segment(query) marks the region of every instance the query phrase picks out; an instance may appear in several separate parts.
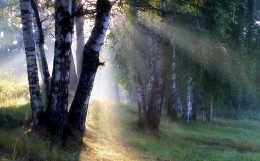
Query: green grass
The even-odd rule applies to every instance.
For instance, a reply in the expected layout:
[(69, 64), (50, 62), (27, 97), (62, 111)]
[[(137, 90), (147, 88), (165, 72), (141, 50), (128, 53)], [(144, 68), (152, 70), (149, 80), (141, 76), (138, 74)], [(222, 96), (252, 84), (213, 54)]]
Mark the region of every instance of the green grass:
[(137, 118), (137, 107), (133, 105), (112, 104), (112, 103), (92, 101), (90, 106), (86, 123), (87, 129), (83, 135), (73, 130), (74, 137), (68, 138), (65, 146), (62, 146), (61, 139), (57, 136), (50, 135), (45, 128), (40, 129), (36, 131), (32, 131), (27, 121), (30, 116), (30, 109), (27, 86), (18, 83), (14, 81), (6, 81), (0, 80), (0, 160), (85, 160), (151, 160), (162, 161), (162, 160), (193, 161), (258, 161), (260, 157), (260, 122), (256, 120), (229, 120), (221, 118), (214, 118), (213, 123), (194, 122), (189, 125), (184, 124), (181, 120), (177, 123), (172, 122), (163, 114), (159, 132), (152, 132), (147, 129), (142, 129), (138, 128), (136, 122)]
[(95, 117), (91, 119), (96, 120), (101, 129), (94, 125), (96, 127), (95, 131), (99, 131), (100, 135), (116, 138), (116, 142), (126, 147), (130, 147), (136, 158), (140, 160), (206, 160), (210, 161), (217, 160), (235, 160), (233, 161), (242, 160), (246, 161), (249, 160), (259, 160), (260, 156), (260, 135), (259, 130), (260, 126), (260, 122), (251, 120), (228, 120), (215, 118), (213, 123), (203, 123), (199, 121), (186, 126), (181, 120), (177, 123), (172, 122), (163, 115), (163, 117), (160, 128), (160, 132), (152, 132), (146, 129), (140, 129), (136, 126), (137, 114), (137, 110), (136, 106), (124, 105), (111, 106), (110, 108), (106, 108), (106, 106), (99, 104), (94, 107), (95, 111), (90, 108), (91, 114), (95, 113)]

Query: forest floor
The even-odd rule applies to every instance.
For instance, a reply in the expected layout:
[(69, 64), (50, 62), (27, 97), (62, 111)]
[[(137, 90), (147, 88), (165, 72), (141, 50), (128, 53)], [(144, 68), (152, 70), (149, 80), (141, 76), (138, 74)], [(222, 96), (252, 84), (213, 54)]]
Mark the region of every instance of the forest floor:
[(83, 134), (73, 131), (74, 136), (68, 138), (65, 145), (62, 145), (60, 137), (52, 136), (43, 128), (33, 132), (26, 121), (30, 114), (30, 109), (28, 103), (28, 97), (27, 88), (23, 87), (18, 84), (13, 84), (0, 80), (0, 160), (61, 160), (78, 160), (82, 161), (87, 160), (93, 161), (97, 160), (102, 161), (151, 161), (176, 161), (203, 161), (259, 161), (260, 155), (260, 121), (254, 120), (231, 120), (216, 118), (215, 117), (213, 123), (203, 123), (199, 120), (188, 125), (186, 125), (181, 121), (174, 123), (163, 114), (159, 132), (152, 132), (147, 129), (141, 129), (137, 127), (136, 122), (138, 117), (137, 112), (137, 107), (133, 105), (128, 105), (116, 104), (105, 102), (92, 101), (90, 106), (86, 123), (87, 131)]

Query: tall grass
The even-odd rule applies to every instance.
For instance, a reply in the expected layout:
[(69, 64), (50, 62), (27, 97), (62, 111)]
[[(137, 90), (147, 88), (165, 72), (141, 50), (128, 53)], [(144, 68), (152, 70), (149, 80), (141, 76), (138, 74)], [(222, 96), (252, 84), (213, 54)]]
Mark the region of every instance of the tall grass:
[(80, 152), (81, 145), (77, 144), (72, 151), (70, 149), (62, 148), (59, 137), (55, 136), (50, 136), (46, 129), (41, 129), (37, 131), (33, 131), (27, 124), (28, 119), (30, 118), (31, 112), (29, 101), (29, 94), (28, 87), (25, 83), (15, 79), (10, 78), (6, 79), (0, 78), (0, 160), (66, 160), (77, 160)]

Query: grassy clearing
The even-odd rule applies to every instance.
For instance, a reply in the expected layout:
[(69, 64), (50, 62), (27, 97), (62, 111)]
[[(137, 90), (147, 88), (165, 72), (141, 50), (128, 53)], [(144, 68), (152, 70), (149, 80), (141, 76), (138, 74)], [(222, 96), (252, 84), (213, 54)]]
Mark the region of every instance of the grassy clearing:
[(59, 138), (55, 136), (50, 136), (44, 128), (37, 131), (32, 131), (26, 124), (30, 114), (30, 108), (27, 87), (11, 81), (4, 81), (0, 80), (0, 94), (1, 98), (0, 107), (0, 160), (84, 160), (124, 160), (129, 161), (150, 160), (163, 161), (161, 160), (200, 161), (258, 161), (260, 157), (260, 122), (252, 120), (228, 120), (215, 118), (212, 124), (199, 122), (186, 125), (181, 122), (177, 123), (173, 123), (163, 115), (163, 117), (160, 128), (160, 132), (152, 132), (146, 129), (140, 129), (136, 126), (137, 114), (137, 108), (133, 105), (121, 105), (104, 102), (92, 101), (89, 109), (87, 121), (87, 129), (85, 134), (81, 134), (73, 130), (74, 137), (69, 138), (65, 146), (62, 146)]
[(216, 160), (242, 160), (246, 161), (251, 160), (259, 160), (260, 156), (260, 135), (259, 130), (260, 126), (260, 122), (248, 120), (239, 120), (239, 121), (220, 119), (215, 119), (213, 123), (211, 124), (199, 122), (186, 125), (181, 122), (177, 123), (173, 123), (165, 117), (163, 117), (159, 133), (152, 133), (148, 130), (141, 130), (132, 124), (137, 118), (137, 111), (135, 107), (127, 106), (121, 106), (116, 109), (117, 116), (122, 116), (118, 118), (121, 125), (117, 127), (123, 127), (120, 140), (123, 140), (124, 144), (132, 147), (140, 153), (144, 154), (147, 156), (153, 156), (146, 159), (151, 160), (155, 158), (159, 160), (207, 160), (211, 161)]

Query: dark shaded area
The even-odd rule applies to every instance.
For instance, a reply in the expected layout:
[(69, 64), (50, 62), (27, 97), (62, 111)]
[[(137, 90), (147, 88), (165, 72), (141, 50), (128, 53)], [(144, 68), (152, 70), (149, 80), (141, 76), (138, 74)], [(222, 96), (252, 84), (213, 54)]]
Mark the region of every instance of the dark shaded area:
[[(1, 151), (3, 159), (28, 160), (64, 160), (58, 158), (65, 158), (59, 155), (67, 154), (69, 156), (74, 159), (67, 159), (71, 160), (75, 160), (75, 158), (80, 158), (79, 156), (82, 149), (91, 149), (87, 145), (82, 142), (82, 138), (86, 136), (84, 133), (73, 130), (73, 135), (66, 138), (66, 140), (58, 135), (50, 135), (50, 133), (45, 126), (36, 127), (33, 131), (30, 117), (27, 116), (29, 111), (30, 111), (29, 104), (27, 104), (20, 107), (10, 108), (12, 107), (4, 108), (0, 108), (0, 131), (1, 139), (7, 139), (11, 145), (1, 144), (1, 143), (5, 141), (0, 141), (0, 151)], [(8, 135), (9, 132), (10, 134), (7, 138), (3, 138), (3, 136)], [(12, 146), (11, 150), (9, 146)], [(60, 153), (58, 155), (55, 153)]]

